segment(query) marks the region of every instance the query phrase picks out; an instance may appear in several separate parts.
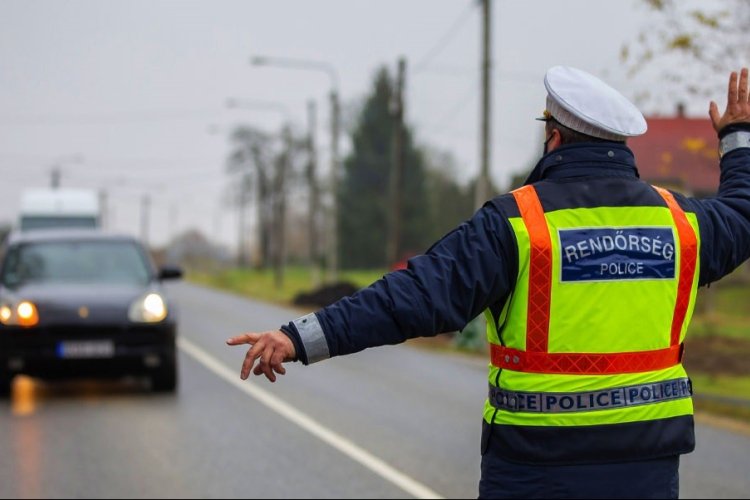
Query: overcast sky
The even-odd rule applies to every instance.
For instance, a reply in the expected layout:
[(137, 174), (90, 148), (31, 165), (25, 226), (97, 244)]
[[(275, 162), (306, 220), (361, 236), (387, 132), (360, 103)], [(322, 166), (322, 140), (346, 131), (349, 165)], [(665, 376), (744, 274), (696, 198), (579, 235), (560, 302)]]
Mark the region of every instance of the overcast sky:
[[(383, 63), (394, 69), (399, 55), (409, 62), (407, 116), (421, 142), (452, 152), (460, 164), (459, 179), (467, 179), (478, 172), (480, 10), (474, 0), (303, 0), (146, 1), (0, 0), (0, 220), (14, 220), (23, 188), (48, 186), (52, 165), (63, 165), (62, 186), (108, 189), (114, 230), (138, 235), (141, 197), (148, 192), (153, 198), (151, 242), (160, 245), (177, 232), (194, 227), (234, 247), (236, 215), (222, 200), (229, 184), (223, 171), (229, 148), (226, 133), (236, 122), (251, 122), (272, 132), (282, 124), (282, 114), (269, 111), (232, 111), (224, 108), (225, 99), (235, 97), (284, 103), (300, 128), (305, 128), (306, 101), (315, 98), (319, 107), (319, 145), (324, 176), (327, 171), (329, 81), (325, 74), (276, 68), (255, 68), (247, 63), (253, 54), (327, 61), (338, 70), (343, 103), (357, 103), (370, 89), (374, 72)], [(634, 40), (648, 13), (637, 0), (550, 0), (494, 1), (494, 50), (492, 178), (504, 188), (510, 175), (523, 170), (541, 155), (541, 124), (533, 120), (544, 108), (544, 72), (554, 65), (571, 65), (599, 75), (631, 98), (643, 83), (626, 79), (618, 58), (623, 43)], [(694, 110), (704, 113), (705, 103), (697, 103)]]

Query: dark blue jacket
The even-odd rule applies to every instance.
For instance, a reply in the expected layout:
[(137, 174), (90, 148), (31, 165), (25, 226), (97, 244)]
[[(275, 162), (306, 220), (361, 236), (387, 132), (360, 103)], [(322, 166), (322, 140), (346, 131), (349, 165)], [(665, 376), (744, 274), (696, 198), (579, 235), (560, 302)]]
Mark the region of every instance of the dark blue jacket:
[[(517, 276), (517, 249), (514, 234), (507, 219), (494, 203), (489, 202), (472, 217), (438, 242), (423, 255), (411, 259), (406, 270), (396, 271), (357, 293), (317, 312), (312, 320), (317, 319), (324, 335), (329, 357), (351, 354), (375, 346), (398, 344), (412, 338), (425, 337), (461, 330), (486, 308), (501, 309), (514, 286)], [(721, 160), (721, 179), (718, 194), (715, 198), (699, 200), (676, 194), (676, 198), (686, 211), (695, 212), (699, 221), (701, 241), (700, 287), (723, 278), (750, 257), (750, 149), (744, 148), (727, 153)], [(563, 146), (542, 158), (533, 175), (539, 180), (584, 181), (600, 177), (619, 177), (625, 180), (637, 180), (638, 173), (632, 152), (625, 146), (608, 143)], [(293, 337), (301, 360), (306, 364), (308, 360), (298, 335), (299, 322), (293, 322), (283, 329)], [(607, 154), (611, 149), (617, 153), (612, 157)], [(556, 161), (561, 155), (565, 161)]]

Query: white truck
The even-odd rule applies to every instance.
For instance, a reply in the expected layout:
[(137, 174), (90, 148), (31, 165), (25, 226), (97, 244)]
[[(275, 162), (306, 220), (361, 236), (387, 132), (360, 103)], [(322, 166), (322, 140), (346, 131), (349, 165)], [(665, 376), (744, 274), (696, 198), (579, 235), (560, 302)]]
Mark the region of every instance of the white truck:
[(101, 209), (99, 197), (95, 191), (80, 189), (56, 188), (52, 189), (38, 189), (26, 191), (22, 196), (18, 225), (18, 229), (23, 232), (32, 230), (73, 228), (84, 229), (98, 229), (101, 225)]

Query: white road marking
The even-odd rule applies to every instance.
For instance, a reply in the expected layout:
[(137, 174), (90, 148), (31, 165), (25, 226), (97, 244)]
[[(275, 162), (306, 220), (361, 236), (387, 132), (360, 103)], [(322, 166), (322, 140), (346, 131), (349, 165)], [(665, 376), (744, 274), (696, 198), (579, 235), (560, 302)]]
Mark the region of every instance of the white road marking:
[(185, 338), (179, 338), (178, 343), (179, 348), (221, 378), (248, 395), (254, 398), (272, 410), (305, 430), (394, 485), (416, 498), (423, 499), (443, 499), (440, 495), (424, 485), (402, 473), (357, 445), (324, 426), (294, 407), (249, 381), (242, 381), (236, 373), (199, 347)]

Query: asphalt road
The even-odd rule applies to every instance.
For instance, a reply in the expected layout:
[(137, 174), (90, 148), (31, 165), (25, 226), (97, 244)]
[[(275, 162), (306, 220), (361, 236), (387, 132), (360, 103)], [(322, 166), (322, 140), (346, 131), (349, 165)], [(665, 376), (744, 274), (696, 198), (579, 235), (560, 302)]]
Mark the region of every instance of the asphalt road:
[[(28, 379), (17, 379), (12, 401), (0, 404), (0, 497), (155, 498), (399, 498), (436, 495), (452, 498), (476, 498), (479, 473), (479, 440), (482, 408), (486, 389), (486, 363), (481, 360), (402, 346), (377, 349), (307, 367), (289, 364), (289, 373), (273, 385), (261, 379), (240, 383), (238, 372), (245, 349), (225, 347), (224, 340), (237, 333), (275, 328), (303, 312), (285, 310), (182, 283), (169, 290), (181, 309), (181, 388), (177, 396), (151, 395), (140, 382), (46, 384)], [(682, 459), (682, 498), (747, 498), (750, 494), (750, 437), (699, 425), (697, 452)]]

